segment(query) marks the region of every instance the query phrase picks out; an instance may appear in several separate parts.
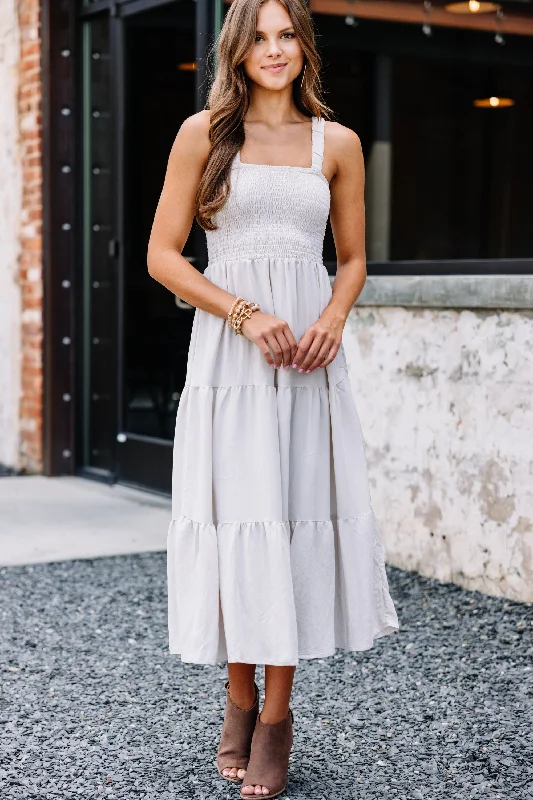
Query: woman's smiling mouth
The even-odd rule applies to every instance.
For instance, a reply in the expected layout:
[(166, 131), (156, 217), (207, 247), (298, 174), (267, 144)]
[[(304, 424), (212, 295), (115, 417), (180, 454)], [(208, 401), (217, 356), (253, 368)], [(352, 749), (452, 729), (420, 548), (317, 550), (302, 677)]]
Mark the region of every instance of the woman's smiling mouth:
[(279, 73), (286, 65), (286, 63), (279, 63), (275, 64), (267, 65), (263, 67), (261, 68), (275, 74)]

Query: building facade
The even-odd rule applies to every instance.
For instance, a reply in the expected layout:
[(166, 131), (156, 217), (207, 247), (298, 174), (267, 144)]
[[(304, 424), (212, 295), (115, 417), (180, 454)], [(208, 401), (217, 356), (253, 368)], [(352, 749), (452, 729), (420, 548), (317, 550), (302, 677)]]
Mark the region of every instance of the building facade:
[[(365, 436), (373, 495), (390, 563), (487, 592), (533, 602), (533, 453), (529, 443), (532, 426), (533, 254), (530, 192), (533, 164), (527, 133), (532, 128), (533, 10), (528, 3), (505, 2), (481, 15), (465, 4), (460, 15), (441, 2), (310, 0), (324, 63), (326, 99), (340, 121), (360, 134), (367, 168), (366, 188), (368, 280), (344, 333), (352, 381)], [(146, 247), (172, 141), (182, 120), (203, 106), (211, 68), (208, 51), (228, 5), (220, 0), (8, 0), (0, 9), (0, 359), (0, 464), (19, 471), (70, 474), (169, 492), (173, 425), (184, 377), (193, 308), (151, 280), (146, 270)], [(205, 240), (195, 225), (183, 254), (201, 270), (206, 264)], [(334, 242), (329, 230), (323, 257), (333, 277), (335, 270)]]

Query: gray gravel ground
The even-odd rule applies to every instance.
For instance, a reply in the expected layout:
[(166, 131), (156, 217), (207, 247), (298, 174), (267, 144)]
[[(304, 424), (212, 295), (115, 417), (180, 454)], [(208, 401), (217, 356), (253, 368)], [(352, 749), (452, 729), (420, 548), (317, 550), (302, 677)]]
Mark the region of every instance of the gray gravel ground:
[[(238, 798), (238, 787), (220, 780), (213, 764), (223, 712), (225, 668), (183, 664), (167, 652), (165, 555), (161, 553), (0, 569), (0, 637), (2, 681), (0, 712), (0, 798), (157, 798), (161, 800)], [(401, 632), (378, 641), (370, 652), (340, 654), (325, 660), (302, 661), (297, 671), (293, 701), (295, 737), (286, 797), (292, 800), (422, 800), (426, 798), (473, 798), (525, 800), (533, 797), (533, 644), (533, 608), (436, 583), (413, 574), (389, 569), (391, 592), (399, 612)]]

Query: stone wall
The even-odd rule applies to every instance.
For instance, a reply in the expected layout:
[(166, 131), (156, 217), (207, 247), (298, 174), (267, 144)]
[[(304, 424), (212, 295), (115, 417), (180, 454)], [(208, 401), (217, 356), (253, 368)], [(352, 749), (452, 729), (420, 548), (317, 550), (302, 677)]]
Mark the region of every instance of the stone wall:
[(471, 589), (532, 603), (533, 597), (533, 311), (465, 310), (356, 305), (347, 322), (344, 339), (352, 384), (364, 434), (373, 502), (382, 530), (389, 563)]
[(20, 434), (19, 411), (21, 379), (21, 342), (20, 338), (21, 314), (21, 295), (18, 280), (18, 262), (20, 251), (20, 213), (22, 198), (22, 168), (19, 135), (18, 110), (19, 69), (20, 59), (20, 35), (16, 1), (6, 0), (0, 4), (0, 96), (1, 100), (0, 117), (0, 464), (19, 466), (19, 438)]

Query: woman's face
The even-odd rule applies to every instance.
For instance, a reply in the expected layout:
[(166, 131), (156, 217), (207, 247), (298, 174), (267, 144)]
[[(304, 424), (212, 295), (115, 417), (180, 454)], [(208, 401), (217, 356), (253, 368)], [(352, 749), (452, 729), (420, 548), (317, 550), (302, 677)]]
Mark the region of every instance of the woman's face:
[(244, 70), (249, 79), (266, 89), (275, 90), (280, 90), (291, 84), (303, 68), (304, 56), (301, 45), (294, 31), (290, 17), (284, 6), (277, 0), (268, 0), (259, 9), (255, 42), (249, 54), (244, 60)]

